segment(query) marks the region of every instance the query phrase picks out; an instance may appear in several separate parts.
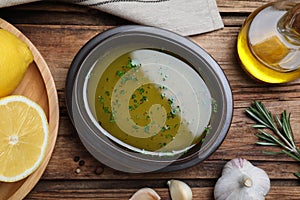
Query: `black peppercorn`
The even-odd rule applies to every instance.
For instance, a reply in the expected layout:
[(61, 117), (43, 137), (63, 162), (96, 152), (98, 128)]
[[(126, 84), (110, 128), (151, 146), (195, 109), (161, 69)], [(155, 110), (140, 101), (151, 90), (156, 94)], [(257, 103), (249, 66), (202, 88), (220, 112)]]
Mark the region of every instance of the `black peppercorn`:
[(85, 161), (84, 160), (80, 160), (79, 162), (79, 166), (83, 166), (85, 163)]
[(81, 159), (80, 158), (79, 156), (75, 156), (73, 159), (74, 162), (77, 162)]

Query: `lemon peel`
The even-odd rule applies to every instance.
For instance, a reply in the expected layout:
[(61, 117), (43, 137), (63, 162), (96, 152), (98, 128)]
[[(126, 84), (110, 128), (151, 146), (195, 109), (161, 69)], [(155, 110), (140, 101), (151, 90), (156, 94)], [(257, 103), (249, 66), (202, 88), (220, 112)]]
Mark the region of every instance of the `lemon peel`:
[(30, 64), (33, 60), (33, 55), (26, 43), (22, 41), (13, 34), (3, 29), (0, 29), (0, 97), (6, 96), (12, 93), (22, 80)]

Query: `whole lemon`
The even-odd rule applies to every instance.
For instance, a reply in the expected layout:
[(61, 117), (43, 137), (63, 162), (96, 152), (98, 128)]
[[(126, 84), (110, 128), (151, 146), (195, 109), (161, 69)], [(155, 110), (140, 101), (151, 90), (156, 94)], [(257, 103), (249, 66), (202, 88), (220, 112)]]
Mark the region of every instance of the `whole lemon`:
[(28, 67), (33, 60), (33, 56), (28, 46), (21, 40), (11, 33), (3, 29), (0, 29), (0, 97), (6, 96), (12, 93), (19, 84), (23, 78)]

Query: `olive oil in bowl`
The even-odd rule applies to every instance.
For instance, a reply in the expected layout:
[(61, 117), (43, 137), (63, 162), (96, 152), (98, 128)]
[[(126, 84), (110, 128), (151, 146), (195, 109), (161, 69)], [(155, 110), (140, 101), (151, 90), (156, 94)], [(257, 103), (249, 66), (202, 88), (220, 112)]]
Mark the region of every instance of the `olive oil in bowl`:
[(200, 141), (204, 137), (210, 121), (212, 102), (209, 90), (199, 74), (190, 66), (181, 60), (165, 52), (152, 49), (138, 49), (122, 55), (113, 61), (107, 66), (103, 66), (100, 61), (95, 68), (99, 68), (104, 69), (100, 72), (94, 100), (95, 104), (95, 113), (100, 125), (112, 136), (111, 139), (118, 143), (123, 144), (129, 149), (147, 154), (151, 154), (170, 155), (184, 152)]

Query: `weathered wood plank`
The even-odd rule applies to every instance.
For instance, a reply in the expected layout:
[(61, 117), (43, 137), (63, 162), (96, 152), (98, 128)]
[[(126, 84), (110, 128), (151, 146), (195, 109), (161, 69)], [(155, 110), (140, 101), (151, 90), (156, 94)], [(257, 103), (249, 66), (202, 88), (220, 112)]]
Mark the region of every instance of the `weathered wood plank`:
[[(47, 200), (58, 199), (62, 196), (64, 196), (64, 199), (94, 199), (105, 200), (109, 199), (114, 200), (128, 200), (132, 194), (140, 188), (130, 189), (125, 188), (113, 189), (109, 189), (97, 188), (98, 184), (93, 182), (93, 185), (88, 183), (82, 184), (76, 184), (76, 182), (68, 184), (74, 186), (69, 188), (62, 187), (57, 183), (56, 187), (50, 182), (41, 182), (39, 186), (36, 187), (34, 191), (29, 194), (26, 199), (42, 199)], [(280, 196), (280, 200), (298, 200), (300, 195), (299, 187), (295, 186), (271, 186), (271, 191), (266, 195), (266, 200), (276, 199)], [(192, 187), (193, 199), (209, 200), (213, 200), (213, 195), (214, 187), (200, 187)], [(169, 190), (166, 186), (162, 188), (153, 187), (158, 194), (165, 200), (170, 200)], [(146, 183), (140, 187), (149, 187)]]

